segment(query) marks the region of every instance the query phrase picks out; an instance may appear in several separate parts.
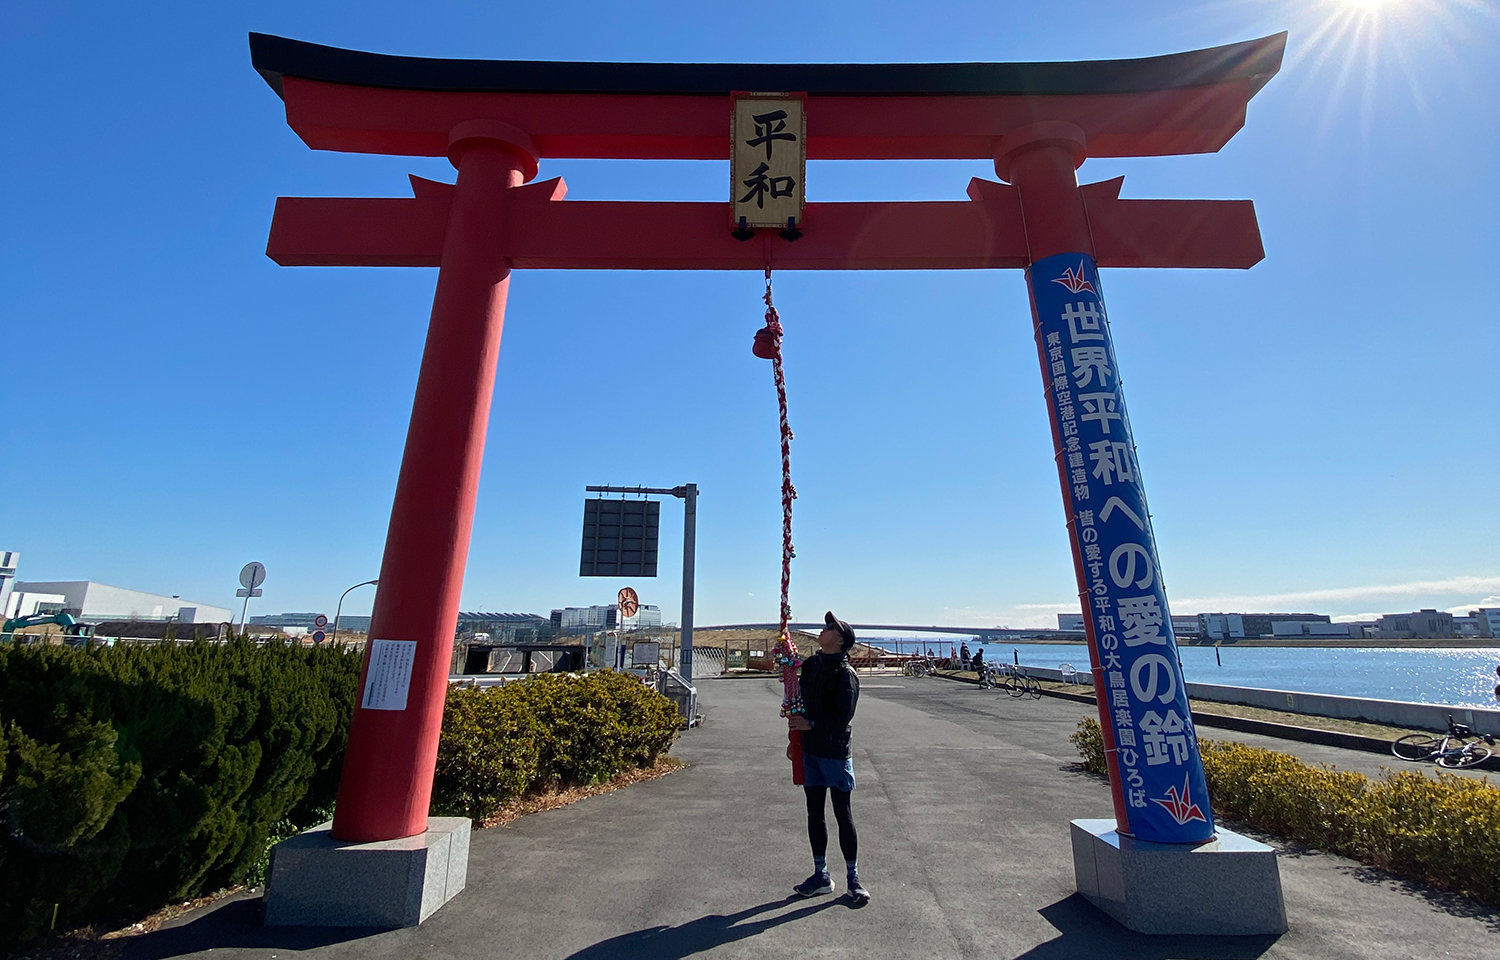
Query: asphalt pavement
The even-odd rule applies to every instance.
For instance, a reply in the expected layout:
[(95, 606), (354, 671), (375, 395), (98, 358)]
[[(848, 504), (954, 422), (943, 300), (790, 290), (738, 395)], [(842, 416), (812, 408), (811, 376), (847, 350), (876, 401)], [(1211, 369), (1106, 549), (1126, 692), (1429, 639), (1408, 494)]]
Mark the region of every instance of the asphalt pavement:
[[(778, 684), (767, 679), (700, 682), (701, 725), (684, 735), (673, 752), (690, 765), (672, 775), (473, 834), (467, 888), (420, 927), (388, 931), (262, 927), (258, 896), (242, 896), (186, 916), (159, 931), (121, 942), (119, 957), (136, 960), (186, 956), (240, 957), (397, 958), (723, 958), (1123, 958), (1472, 958), (1500, 956), (1500, 911), (1399, 881), (1331, 854), (1277, 845), (1290, 930), (1279, 937), (1151, 937), (1127, 932), (1074, 893), (1068, 819), (1112, 815), (1107, 783), (1077, 770), (1069, 735), (1092, 706), (1053, 699), (1022, 700), (935, 678), (865, 677), (855, 728), (855, 819), (860, 831), (860, 873), (874, 900), (860, 909), (845, 898), (836, 837), (830, 838), (830, 867), (840, 890), (805, 901), (790, 892), (810, 871), (802, 792), (790, 783)], [(1272, 746), (1353, 769), (1374, 769), (1383, 761), (1369, 754), (1274, 741)], [(1204, 735), (1260, 741), (1269, 739), (1205, 729)]]

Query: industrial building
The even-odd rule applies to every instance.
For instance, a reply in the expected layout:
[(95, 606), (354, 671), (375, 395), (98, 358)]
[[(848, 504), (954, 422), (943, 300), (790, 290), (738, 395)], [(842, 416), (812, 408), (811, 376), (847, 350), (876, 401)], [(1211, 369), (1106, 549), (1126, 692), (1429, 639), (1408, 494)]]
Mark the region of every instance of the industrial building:
[(1486, 638), (1500, 638), (1500, 608), (1481, 608), (1469, 611), (1469, 617), (1474, 623), (1476, 631), (1475, 635)]
[[(1200, 629), (1199, 618), (1194, 615), (1183, 616), (1173, 615), (1172, 620), (1173, 633), (1175, 637), (1195, 637), (1199, 635)], [(1081, 612), (1071, 614), (1057, 614), (1057, 622), (1059, 631), (1076, 631), (1080, 632), (1085, 630), (1084, 618)]]
[(1454, 636), (1454, 619), (1451, 613), (1425, 608), (1416, 612), (1384, 615), (1377, 622), (1381, 638), (1406, 639), (1431, 638), (1450, 638)]
[(551, 610), (551, 620), (558, 637), (616, 630), (628, 631), (662, 626), (661, 610), (655, 605), (641, 605), (635, 617), (619, 618), (616, 604), (582, 607), (569, 607)]
[[(1269, 637), (1296, 638), (1364, 636), (1360, 633), (1351, 634), (1347, 624), (1331, 623), (1328, 615), (1297, 613), (1202, 613), (1194, 615), (1175, 615), (1171, 617), (1174, 636), (1178, 638), (1198, 638), (1215, 640)], [(1081, 631), (1085, 629), (1082, 613), (1057, 614), (1058, 629), (1068, 631)]]
[(4, 613), (7, 618), (37, 614), (68, 613), (83, 623), (95, 623), (110, 621), (172, 621), (184, 623), (220, 623), (232, 620), (230, 609), (183, 599), (177, 596), (164, 596), (88, 581), (17, 581), (13, 584)]

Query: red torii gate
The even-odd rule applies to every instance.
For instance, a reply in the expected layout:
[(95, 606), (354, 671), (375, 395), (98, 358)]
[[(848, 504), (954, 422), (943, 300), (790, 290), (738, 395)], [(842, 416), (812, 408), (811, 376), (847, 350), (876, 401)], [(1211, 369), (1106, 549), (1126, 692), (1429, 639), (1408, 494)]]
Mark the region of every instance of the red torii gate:
[[(1057, 283), (1094, 299), (1066, 306), (1104, 314), (1093, 267), (1250, 267), (1264, 256), (1251, 201), (1121, 200), (1121, 179), (1079, 186), (1074, 171), (1087, 158), (1216, 152), (1242, 127), (1248, 100), (1279, 70), (1286, 35), (1149, 59), (1064, 63), (845, 65), (640, 64), (441, 60), (376, 55), (252, 33), (253, 65), (284, 101), (288, 125), (314, 150), (448, 157), (459, 171), (454, 185), (412, 177), (413, 197), (404, 199), (278, 198), (267, 253), (281, 265), (438, 266), (440, 271), (372, 619), (370, 637), (412, 640), (409, 694), (395, 710), (372, 707), (368, 651), (365, 701), (355, 713), (332, 834), (343, 841), (379, 841), (424, 832), (453, 636), (511, 269), (934, 269), (1027, 268), (1062, 254), (1081, 258)], [(737, 240), (723, 203), (567, 201), (561, 178), (532, 183), (541, 158), (724, 159), (730, 150), (726, 123), (735, 91), (781, 90), (805, 102), (807, 159), (987, 159), (1006, 183), (972, 179), (961, 202), (806, 203), (797, 240), (768, 229)], [(1061, 347), (1055, 335), (1044, 343), (1039, 278), (1028, 273), (1061, 475), (1121, 833), (1148, 803), (1127, 803), (1100, 649), (1113, 650), (1108, 604), (1091, 606), (1086, 537), (1064, 450), (1074, 397), (1052, 378)], [(1156, 560), (1148, 524), (1120, 500), (1143, 533), (1121, 561), (1144, 589)], [(1155, 804), (1207, 826), (1180, 840), (1196, 842), (1213, 832), (1184, 787)], [(1085, 334), (1111, 352), (1092, 363), (1103, 383), (1114, 357), (1103, 335)], [(1124, 410), (1095, 399), (1106, 432)], [(1150, 691), (1172, 679), (1151, 667)]]

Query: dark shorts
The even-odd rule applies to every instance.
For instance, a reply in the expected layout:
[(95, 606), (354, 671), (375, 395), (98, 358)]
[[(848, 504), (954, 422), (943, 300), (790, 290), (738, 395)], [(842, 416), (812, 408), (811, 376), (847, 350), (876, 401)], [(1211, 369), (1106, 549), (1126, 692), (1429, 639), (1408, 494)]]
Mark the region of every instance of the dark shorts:
[(804, 772), (804, 785), (812, 787), (826, 787), (846, 792), (852, 791), (855, 787), (856, 782), (851, 758), (837, 758), (821, 757), (805, 754), (803, 758)]

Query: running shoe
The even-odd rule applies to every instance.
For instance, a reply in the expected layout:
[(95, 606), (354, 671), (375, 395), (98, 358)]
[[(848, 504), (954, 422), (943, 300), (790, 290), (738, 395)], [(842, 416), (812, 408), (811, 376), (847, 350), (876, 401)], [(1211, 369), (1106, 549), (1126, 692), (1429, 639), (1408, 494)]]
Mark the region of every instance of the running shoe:
[(833, 885), (829, 875), (816, 873), (794, 887), (794, 891), (798, 894), (805, 897), (831, 893), (833, 889)]
[(857, 878), (851, 878), (848, 884), (848, 894), (850, 898), (855, 906), (863, 906), (869, 903), (871, 899), (870, 893)]

